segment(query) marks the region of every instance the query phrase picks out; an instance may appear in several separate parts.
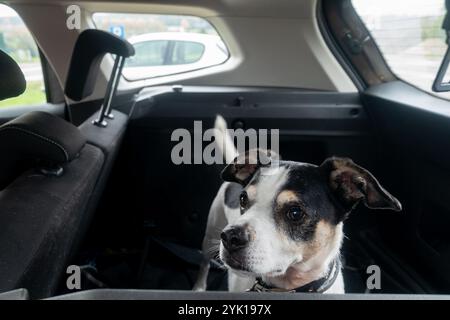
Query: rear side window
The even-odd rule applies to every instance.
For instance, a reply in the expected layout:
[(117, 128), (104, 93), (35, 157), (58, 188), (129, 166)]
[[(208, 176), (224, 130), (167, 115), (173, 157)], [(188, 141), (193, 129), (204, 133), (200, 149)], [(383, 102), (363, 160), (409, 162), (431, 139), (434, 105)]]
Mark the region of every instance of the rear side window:
[[(426, 91), (432, 92), (432, 85), (446, 50), (445, 31), (441, 28), (445, 13), (445, 0), (439, 0), (362, 0), (351, 0), (354, 7), (373, 37), (391, 70), (400, 78)], [(449, 93), (434, 93), (444, 97), (450, 97)]]
[(132, 43), (136, 51), (135, 56), (128, 59), (123, 71), (124, 77), (130, 81), (188, 72), (221, 64), (228, 59), (229, 53), (224, 43), (213, 27), (205, 20), (199, 17), (187, 16), (145, 14), (118, 13), (94, 13), (93, 20), (98, 29), (112, 32), (121, 37), (126, 39)]
[(41, 104), (46, 103), (46, 97), (43, 73), (38, 48), (32, 36), (22, 20), (14, 10), (6, 5), (0, 4), (0, 49), (12, 57), (19, 65), (25, 77), (27, 84), (26, 91), (18, 97), (7, 99), (0, 102), (0, 108)]

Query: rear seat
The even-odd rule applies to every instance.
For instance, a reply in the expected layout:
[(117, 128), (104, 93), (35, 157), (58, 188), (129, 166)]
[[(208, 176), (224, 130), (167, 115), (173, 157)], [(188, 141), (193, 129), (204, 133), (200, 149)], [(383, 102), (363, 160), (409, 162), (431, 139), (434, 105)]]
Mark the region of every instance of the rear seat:
[(0, 292), (23, 287), (28, 289), (32, 298), (40, 298), (50, 296), (55, 290), (66, 265), (70, 259), (80, 229), (86, 228), (83, 224), (86, 219), (86, 210), (104, 162), (104, 156), (100, 149), (86, 143), (86, 139), (75, 126), (55, 116), (42, 112), (31, 112), (5, 124), (0, 127), (0, 146), (1, 154), (12, 158), (24, 160), (30, 165), (28, 169), (0, 191)]
[[(27, 288), (32, 298), (43, 298), (53, 295), (67, 266), (90, 223), (92, 215), (100, 199), (126, 129), (128, 116), (115, 110), (114, 117), (106, 127), (93, 125), (90, 119), (78, 128), (62, 119), (44, 112), (31, 112), (0, 126), (0, 213), (0, 292), (21, 288)], [(108, 52), (121, 57), (121, 67), (127, 56), (134, 54), (134, 48), (127, 42), (110, 34), (96, 30), (86, 30), (80, 36), (75, 47), (66, 87), (66, 93), (72, 100), (81, 100), (92, 93), (102, 57)], [(10, 57), (0, 51), (0, 65), (2, 72), (0, 83), (0, 98), (14, 97), (25, 90), (25, 81), (20, 69)]]
[[(62, 119), (44, 112), (31, 112), (0, 126), (0, 292), (23, 288), (28, 289), (32, 298), (41, 298), (50, 296), (55, 293), (61, 276), (73, 253), (75, 245), (80, 241), (90, 219), (88, 206), (93, 206), (92, 192), (97, 183), (106, 158), (98, 147), (86, 143), (86, 138), (78, 128)], [(0, 51), (0, 65), (2, 72), (0, 79), (0, 100), (16, 96), (22, 93), (26, 86), (24, 77), (18, 65), (4, 52)]]

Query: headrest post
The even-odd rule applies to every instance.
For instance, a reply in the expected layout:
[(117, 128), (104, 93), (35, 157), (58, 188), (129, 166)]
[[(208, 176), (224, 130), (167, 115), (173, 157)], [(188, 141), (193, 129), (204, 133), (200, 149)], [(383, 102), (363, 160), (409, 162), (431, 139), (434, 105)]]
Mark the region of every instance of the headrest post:
[(112, 101), (117, 91), (118, 86), (122, 72), (125, 62), (125, 57), (119, 56), (116, 58), (119, 59), (119, 64), (117, 69), (114, 75), (113, 76), (113, 87), (112, 89), (110, 101), (108, 107), (105, 112), (105, 117), (109, 119), (114, 119), (114, 116), (111, 111), (112, 107)]
[(106, 127), (108, 124), (106, 120), (105, 119), (107, 110), (109, 109), (113, 94), (115, 93), (113, 91), (114, 87), (115, 79), (117, 71), (121, 58), (121, 57), (117, 55), (115, 59), (111, 74), (111, 76), (107, 86), (105, 97), (99, 114), (99, 118), (93, 121), (93, 124), (102, 127)]

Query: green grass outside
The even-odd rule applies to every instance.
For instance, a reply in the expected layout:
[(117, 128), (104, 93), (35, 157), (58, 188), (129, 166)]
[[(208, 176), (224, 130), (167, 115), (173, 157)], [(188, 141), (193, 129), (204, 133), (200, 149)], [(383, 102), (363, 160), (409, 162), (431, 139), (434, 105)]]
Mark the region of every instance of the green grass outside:
[(43, 81), (34, 81), (32, 82), (28, 82), (26, 90), (20, 96), (0, 101), (0, 108), (3, 108), (15, 106), (24, 106), (31, 105), (42, 104), (46, 102), (46, 97), (44, 89)]

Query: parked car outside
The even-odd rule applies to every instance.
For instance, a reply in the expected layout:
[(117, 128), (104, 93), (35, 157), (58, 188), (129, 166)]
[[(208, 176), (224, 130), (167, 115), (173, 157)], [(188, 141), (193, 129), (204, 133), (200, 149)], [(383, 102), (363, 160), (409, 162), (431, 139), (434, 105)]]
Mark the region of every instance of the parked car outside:
[(223, 42), (219, 36), (202, 34), (196, 33), (163, 32), (159, 33), (150, 33), (132, 37), (128, 39), (130, 43), (134, 45), (136, 51), (135, 56), (131, 57), (127, 62), (124, 69), (124, 76), (129, 80), (135, 80), (179, 73), (200, 69), (220, 64), (227, 60), (228, 56), (228, 52)]

